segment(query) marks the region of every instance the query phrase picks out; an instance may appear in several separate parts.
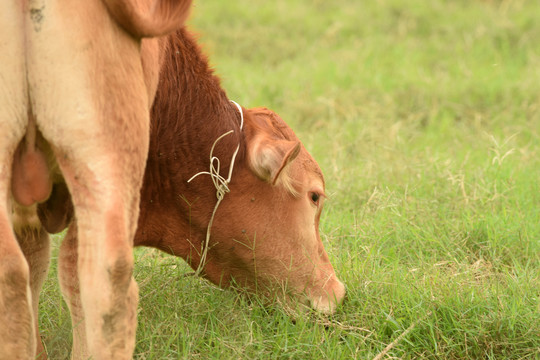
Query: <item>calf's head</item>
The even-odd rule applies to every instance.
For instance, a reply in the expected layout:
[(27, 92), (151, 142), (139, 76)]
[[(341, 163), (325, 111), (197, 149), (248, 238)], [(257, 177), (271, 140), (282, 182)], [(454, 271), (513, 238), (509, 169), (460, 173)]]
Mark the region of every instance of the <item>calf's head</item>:
[(337, 277), (322, 243), (319, 233), (319, 220), (325, 198), (325, 185), (322, 173), (318, 165), (284, 121), (273, 112), (263, 108), (245, 110), (244, 136), (247, 150), (235, 166), (229, 192), (218, 208), (212, 229), (212, 234), (203, 273), (211, 281), (222, 286), (227, 286), (234, 282), (240, 288), (268, 295), (283, 295), (289, 299), (297, 299), (322, 313), (332, 313), (345, 296), (345, 287)]

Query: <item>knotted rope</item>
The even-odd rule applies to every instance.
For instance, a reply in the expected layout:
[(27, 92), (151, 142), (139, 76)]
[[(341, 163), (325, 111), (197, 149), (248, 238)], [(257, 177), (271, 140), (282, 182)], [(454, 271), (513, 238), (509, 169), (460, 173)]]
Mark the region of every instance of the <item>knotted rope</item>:
[[(228, 176), (226, 179), (220, 174), (221, 160), (212, 154), (216, 145), (221, 139), (230, 134), (234, 133), (234, 130), (230, 130), (216, 139), (212, 146), (210, 153), (210, 167), (209, 171), (200, 172), (191, 177), (187, 182), (191, 182), (197, 176), (205, 174), (210, 176), (216, 189), (216, 193), (217, 201), (211, 216), (207, 229), (206, 238), (202, 248), (202, 252), (199, 264), (194, 274), (195, 276), (199, 276), (205, 264), (206, 260), (213, 221), (218, 208), (226, 193), (231, 192), (228, 186), (231, 180), (235, 161), (237, 155), (241, 144), (238, 144), (232, 156)], [(241, 116), (240, 131), (243, 131), (244, 118), (242, 109), (240, 105), (234, 101), (230, 100), (238, 109)]]

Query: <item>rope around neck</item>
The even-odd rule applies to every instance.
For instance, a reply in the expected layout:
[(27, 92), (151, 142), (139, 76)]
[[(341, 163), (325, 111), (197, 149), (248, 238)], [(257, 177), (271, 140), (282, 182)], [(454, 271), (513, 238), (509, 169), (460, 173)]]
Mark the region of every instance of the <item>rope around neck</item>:
[[(228, 176), (226, 179), (220, 174), (221, 160), (212, 154), (216, 145), (221, 139), (230, 134), (234, 133), (234, 130), (230, 130), (217, 138), (212, 146), (210, 153), (210, 167), (209, 171), (200, 172), (191, 177), (187, 182), (191, 182), (197, 176), (205, 174), (210, 176), (216, 189), (216, 193), (217, 201), (211, 216), (207, 229), (205, 241), (201, 250), (201, 256), (199, 264), (194, 274), (195, 276), (199, 276), (205, 264), (206, 260), (213, 221), (217, 210), (226, 193), (231, 192), (228, 186), (231, 180), (235, 161), (237, 155), (241, 144), (238, 144), (232, 156)], [(243, 131), (244, 118), (241, 106), (233, 100), (228, 100), (236, 106), (241, 116), (240, 131)]]

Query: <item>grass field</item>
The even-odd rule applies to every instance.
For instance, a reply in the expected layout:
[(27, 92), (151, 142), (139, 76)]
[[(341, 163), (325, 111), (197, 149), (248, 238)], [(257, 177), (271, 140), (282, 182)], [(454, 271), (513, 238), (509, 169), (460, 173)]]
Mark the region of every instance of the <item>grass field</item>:
[[(140, 307), (135, 359), (371, 359), (378, 355), (386, 359), (540, 359), (540, 3), (536, 1), (421, 0), (337, 1), (277, 0), (272, 2), (199, 0), (191, 20), (230, 97), (247, 107), (264, 105), (277, 111), (293, 128), (325, 172), (329, 198), (321, 222), (323, 240), (339, 276), (348, 286), (348, 300), (333, 317), (305, 316), (292, 321), (280, 307), (267, 308), (193, 277), (183, 277), (188, 270), (181, 260), (147, 249), (136, 249), (136, 278), (140, 287)], [(42, 299), (40, 320), (51, 359), (68, 359), (71, 337), (69, 316), (58, 289), (54, 262)], [(53, 257), (60, 242), (54, 241)]]

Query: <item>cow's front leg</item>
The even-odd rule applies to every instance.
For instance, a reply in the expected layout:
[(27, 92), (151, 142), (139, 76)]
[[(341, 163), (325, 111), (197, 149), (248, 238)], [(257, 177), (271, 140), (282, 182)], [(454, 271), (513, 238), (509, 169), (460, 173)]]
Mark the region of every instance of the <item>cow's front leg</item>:
[(71, 356), (71, 360), (77, 360), (88, 359), (90, 355), (87, 345), (86, 330), (84, 318), (84, 314), (81, 301), (77, 265), (78, 259), (77, 250), (78, 246), (76, 221), (70, 225), (66, 235), (61, 245), (58, 260), (58, 275), (63, 296), (67, 304), (71, 314), (73, 334), (73, 344)]
[(39, 296), (44, 282), (47, 277), (50, 260), (50, 243), (49, 236), (38, 224), (36, 227), (26, 226), (16, 229), (16, 233), (18, 241), (28, 263), (30, 272), (30, 286), (32, 297), (32, 304), (33, 316), (35, 324), (36, 342), (36, 359), (41, 360), (47, 359), (45, 349), (40, 339), (38, 323), (38, 314)]

